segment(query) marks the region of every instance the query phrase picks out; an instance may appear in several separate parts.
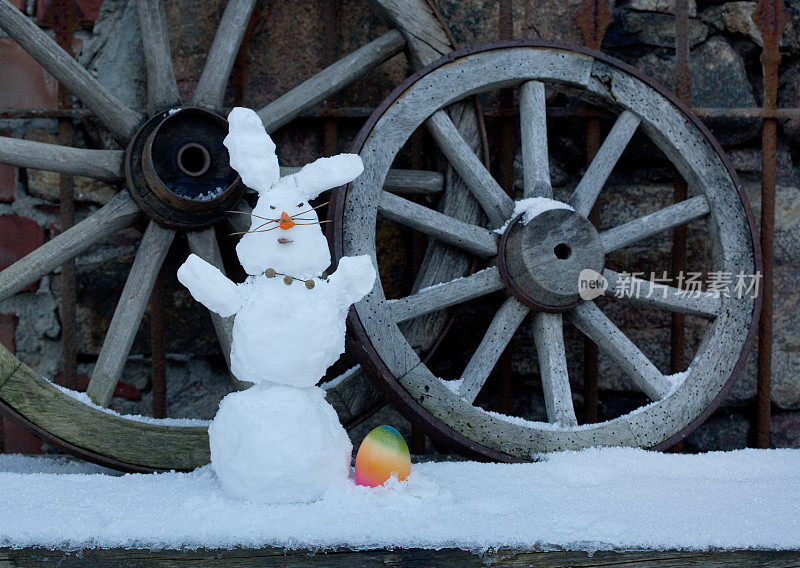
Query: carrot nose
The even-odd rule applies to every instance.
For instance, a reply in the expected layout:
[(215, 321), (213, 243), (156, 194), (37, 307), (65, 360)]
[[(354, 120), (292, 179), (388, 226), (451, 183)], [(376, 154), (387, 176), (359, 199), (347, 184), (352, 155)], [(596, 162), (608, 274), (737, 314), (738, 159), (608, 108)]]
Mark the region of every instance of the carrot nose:
[(285, 211), (281, 213), (279, 224), (281, 229), (286, 230), (290, 229), (295, 226), (295, 223)]

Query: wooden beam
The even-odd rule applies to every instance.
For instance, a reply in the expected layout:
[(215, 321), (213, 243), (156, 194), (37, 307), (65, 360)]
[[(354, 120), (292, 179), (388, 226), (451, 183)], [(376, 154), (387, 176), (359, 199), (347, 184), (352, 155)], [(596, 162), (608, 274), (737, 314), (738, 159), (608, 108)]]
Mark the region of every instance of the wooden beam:
[(46, 243), (4, 270), (0, 274), (0, 299), (7, 298), (26, 286), (36, 281), (67, 261), (74, 258), (95, 243), (130, 225), (142, 213), (127, 191), (123, 190), (99, 210), (89, 217)]
[(142, 115), (129, 108), (116, 97), (71, 56), (62, 49), (28, 17), (7, 0), (0, 0), (0, 27), (10, 36), (33, 58), (62, 84), (92, 110), (105, 125), (123, 144), (129, 140), (144, 119)]
[(124, 150), (96, 150), (76, 148), (2, 136), (0, 140), (0, 163), (11, 165), (18, 167), (42, 170), (72, 175), (77, 175), (116, 183), (124, 178), (123, 166)]
[(354, 51), (316, 74), (258, 111), (267, 131), (272, 132), (289, 122), (303, 112), (337, 92), (368, 71), (391, 58), (402, 50), (405, 44), (402, 34), (396, 30), (391, 30), (385, 34)]
[(383, 216), (417, 230), (442, 241), (482, 257), (490, 257), (497, 254), (497, 235), (486, 229), (463, 222), (398, 196), (384, 191), (382, 193), (378, 209)]

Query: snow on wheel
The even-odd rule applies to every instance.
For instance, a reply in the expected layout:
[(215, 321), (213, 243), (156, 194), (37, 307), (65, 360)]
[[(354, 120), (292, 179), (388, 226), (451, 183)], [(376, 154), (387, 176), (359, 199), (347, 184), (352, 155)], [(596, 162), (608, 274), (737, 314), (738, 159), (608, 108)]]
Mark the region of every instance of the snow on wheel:
[[(376, 219), (380, 216), (419, 231), (475, 258), (484, 268), (467, 277), (444, 282), (389, 301), (379, 283), (351, 312), (349, 323), (357, 341), (359, 357), (409, 419), (423, 424), (431, 435), (471, 455), (508, 461), (531, 458), (534, 453), (602, 445), (664, 448), (683, 437), (712, 412), (742, 367), (756, 328), (760, 303), (758, 295), (683, 294), (669, 285), (657, 294), (647, 294), (650, 281), (637, 282), (645, 293), (612, 299), (700, 317), (708, 321), (704, 337), (686, 372), (665, 376), (593, 301), (579, 297), (579, 274), (601, 273), (609, 285), (604, 294), (614, 297), (623, 280), (606, 262), (608, 254), (697, 219), (705, 219), (713, 271), (756, 276), (761, 266), (750, 207), (720, 148), (704, 126), (673, 98), (631, 68), (599, 53), (534, 42), (513, 42), (455, 52), (408, 79), (377, 109), (351, 148), (363, 156), (367, 170), (348, 189), (339, 191), (335, 203), (335, 256), (375, 254)], [(587, 219), (612, 170), (636, 131), (641, 129), (689, 182), (691, 198), (600, 232)], [(472, 95), (510, 86), (519, 88), (525, 199), (516, 205), (487, 171), (453, 121), (455, 114), (442, 109)], [(545, 86), (611, 110), (618, 117), (605, 141), (566, 203), (553, 203), (548, 161)], [(424, 124), (484, 212), (489, 226), (457, 219), (381, 189), (391, 164), (411, 134)], [(420, 358), (398, 324), (503, 290), (506, 297), (460, 376), (438, 378)], [(563, 334), (564, 323), (572, 324), (617, 364), (651, 403), (601, 423), (579, 424), (573, 406)], [(473, 403), (507, 344), (524, 321), (530, 324), (537, 352), (548, 422), (535, 422), (488, 412)]]
[[(119, 182), (127, 185), (106, 206), (0, 273), (0, 297), (7, 298), (114, 233), (144, 218), (148, 224), (102, 347), (87, 391), (88, 397), (66, 394), (0, 346), (0, 404), (3, 410), (44, 440), (92, 461), (123, 470), (191, 469), (209, 462), (207, 427), (202, 423), (129, 418), (106, 410), (121, 374), (160, 267), (178, 230), (186, 233), (191, 251), (215, 266), (223, 267), (213, 225), (226, 221), (242, 232), (250, 226), (248, 215), (227, 215), (232, 208), (249, 213), (249, 206), (241, 197), (245, 188), (229, 164), (222, 142), (228, 127), (221, 110), (226, 87), (256, 0), (229, 0), (191, 101), (181, 101), (172, 65), (165, 13), (161, 0), (137, 0), (148, 84), (147, 115), (127, 107), (7, 0), (0, 0), (0, 27), (96, 115), (125, 150), (89, 150), (0, 137), (0, 163)], [(267, 132), (275, 130), (406, 48), (403, 14), (428, 27), (413, 38), (432, 33), (439, 51), (428, 47), (426, 55), (417, 55), (415, 61), (423, 64), (451, 49), (444, 30), (422, 0), (399, 2), (384, 0), (378, 2), (396, 27), (336, 62), (258, 111)], [(358, 421), (381, 401), (363, 373), (345, 376), (326, 392), (344, 425)], [(226, 357), (231, 345), (231, 320), (212, 313), (212, 322)], [(394, 172), (395, 186), (418, 185), (426, 181)]]

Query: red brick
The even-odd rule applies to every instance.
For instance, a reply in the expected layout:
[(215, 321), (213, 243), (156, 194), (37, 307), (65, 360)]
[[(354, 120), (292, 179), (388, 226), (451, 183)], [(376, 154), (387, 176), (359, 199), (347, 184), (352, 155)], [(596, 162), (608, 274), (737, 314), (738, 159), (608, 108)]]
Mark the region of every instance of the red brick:
[[(0, 219), (0, 270), (4, 269), (45, 243), (45, 234), (44, 229), (31, 219), (25, 217), (10, 215), (2, 215)], [(23, 290), (32, 291), (36, 289), (37, 284), (35, 283)]]
[[(16, 167), (3, 164), (0, 164), (0, 202), (9, 203), (14, 201), (16, 190), (16, 175), (17, 169)], [(11, 132), (9, 131), (0, 131), (0, 136), (10, 136)]]
[[(2, 421), (2, 443), (0, 447), (7, 453), (37, 454), (42, 452), (42, 442), (26, 431), (7, 419), (0, 417), (0, 421)], [(18, 319), (15, 314), (0, 314), (0, 342), (7, 349), (13, 353), (16, 351), (15, 334)]]
[(3, 87), (0, 91), (0, 107), (11, 108), (53, 108), (57, 106), (57, 82), (32, 58), (10, 38), (0, 38), (0, 74), (3, 79)]
[(0, 342), (6, 349), (12, 353), (16, 352), (15, 334), (18, 321), (18, 317), (14, 314), (0, 313)]
[(5, 453), (38, 454), (42, 454), (42, 442), (27, 431), (21, 428), (11, 421), (0, 417), (3, 421), (3, 449)]
[(13, 202), (15, 198), (16, 188), (16, 178), (17, 168), (15, 167), (4, 164), (0, 164), (0, 202), (7, 203)]
[[(83, 13), (82, 26), (87, 28), (91, 28), (97, 19), (102, 5), (103, 0), (77, 0), (77, 3)], [(46, 14), (50, 6), (51, 0), (38, 0), (36, 8), (36, 19), (38, 24), (42, 26), (47, 19)]]

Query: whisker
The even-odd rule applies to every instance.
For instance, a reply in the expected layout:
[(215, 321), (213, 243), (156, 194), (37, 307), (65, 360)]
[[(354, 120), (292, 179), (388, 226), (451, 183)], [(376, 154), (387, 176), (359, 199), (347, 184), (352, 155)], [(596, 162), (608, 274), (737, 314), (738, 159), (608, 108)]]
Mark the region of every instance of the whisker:
[(260, 216), (253, 213), (243, 212), (245, 211), (232, 210), (228, 210), (230, 211), (226, 211), (226, 213), (232, 213), (246, 215), (260, 219), (269, 221), (273, 221), (277, 222), (277, 220)]
[(300, 212), (290, 217), (293, 218), (297, 216), (297, 215), (301, 215), (309, 212), (324, 206), (328, 204), (330, 202), (325, 202), (323, 203), (305, 211)]

